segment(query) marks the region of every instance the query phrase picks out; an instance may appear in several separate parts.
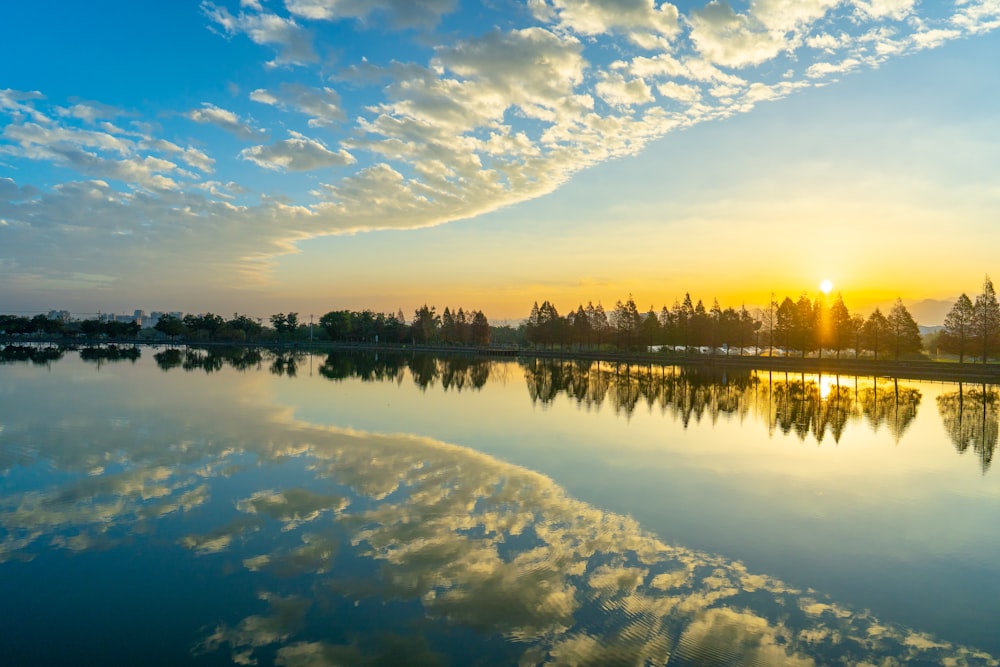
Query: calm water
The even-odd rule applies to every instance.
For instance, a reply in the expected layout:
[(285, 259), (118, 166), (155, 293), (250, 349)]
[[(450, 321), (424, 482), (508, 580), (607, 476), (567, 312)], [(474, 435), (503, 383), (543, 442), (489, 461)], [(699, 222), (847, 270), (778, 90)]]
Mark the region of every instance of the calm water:
[(690, 369), (555, 362), (490, 362), (417, 356), (231, 354), (144, 348), (137, 354), (7, 349), (0, 358), (0, 659), (3, 665), (275, 664), (296, 667), (331, 665), (733, 665), (894, 664), (996, 665), (1000, 642), (1000, 473), (991, 469), (1000, 406), (994, 387), (866, 378), (750, 373), (711, 374)]

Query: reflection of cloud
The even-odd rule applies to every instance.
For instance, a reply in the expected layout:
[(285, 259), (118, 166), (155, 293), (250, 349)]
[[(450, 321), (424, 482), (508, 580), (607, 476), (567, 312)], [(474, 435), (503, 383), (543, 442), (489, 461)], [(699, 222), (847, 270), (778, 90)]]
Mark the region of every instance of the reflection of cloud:
[[(322, 428), (291, 420), (286, 409), (262, 409), (249, 380), (246, 394), (229, 393), (230, 385), (215, 384), (211, 402), (184, 382), (156, 397), (168, 417), (163, 423), (130, 409), (130, 386), (118, 387), (105, 414), (98, 398), (61, 411), (79, 441), (68, 445), (56, 424), (34, 432), (4, 410), (4, 445), (12, 433), (73, 480), (62, 488), (3, 493), (4, 558), (58, 548), (89, 550), (134, 527), (152, 532), (159, 517), (186, 507), (198, 512), (199, 530), (180, 539), (205, 568), (217, 561), (242, 564), (268, 607), (218, 624), (198, 646), (196, 652), (230, 651), (235, 662), (248, 665), (274, 655), (281, 665), (319, 665), (380, 659), (391, 665), (392, 651), (407, 651), (433, 662), (445, 659), (413, 635), (413, 614), (420, 613), (420, 628), (471, 628), (488, 648), (502, 647), (516, 663), (605, 664), (612, 659), (660, 664), (676, 658), (702, 664), (892, 664), (892, 660), (961, 665), (997, 665), (992, 657), (843, 608), (820, 594), (800, 591), (724, 558), (669, 544), (644, 530), (634, 519), (605, 511), (571, 497), (550, 478), (469, 449), (425, 438)], [(247, 460), (273, 474), (220, 483), (217, 474)], [(220, 516), (205, 511), (206, 499), (230, 488), (241, 490)], [(404, 630), (411, 635), (389, 641), (369, 625), (376, 616), (389, 632)], [(165, 387), (185, 374), (158, 374)], [(335, 628), (327, 621), (332, 608), (343, 623)], [(264, 478), (266, 489), (243, 484)], [(105, 472), (90, 477), (99, 462)], [(355, 627), (354, 637), (338, 628)]]
[[(991, 659), (938, 640), (916, 644), (910, 631), (877, 622), (867, 614), (854, 614), (814, 594), (806, 596), (769, 577), (749, 573), (741, 564), (666, 544), (643, 532), (633, 520), (601, 511), (570, 498), (548, 478), (465, 449), (421, 438), (371, 435), (330, 429), (311, 433), (309, 457), (319, 475), (363, 494), (365, 472), (377, 461), (376, 477), (397, 480), (391, 495), (366, 496), (338, 515), (340, 523), (350, 531), (358, 554), (380, 564), (380, 582), (332, 578), (328, 590), (352, 597), (420, 600), (430, 617), (502, 634), (523, 647), (525, 659), (570, 664), (597, 664), (622, 655), (662, 663), (672, 654), (700, 664), (774, 664), (811, 665), (817, 661), (851, 665), (856, 656), (904, 655), (929, 661), (960, 655), (959, 664), (994, 664)], [(334, 649), (298, 635), (289, 654), (305, 659)], [(274, 550), (246, 562), (251, 569), (269, 566)], [(234, 651), (261, 646), (259, 639), (248, 639)], [(791, 607), (802, 609), (799, 615), (788, 615)]]

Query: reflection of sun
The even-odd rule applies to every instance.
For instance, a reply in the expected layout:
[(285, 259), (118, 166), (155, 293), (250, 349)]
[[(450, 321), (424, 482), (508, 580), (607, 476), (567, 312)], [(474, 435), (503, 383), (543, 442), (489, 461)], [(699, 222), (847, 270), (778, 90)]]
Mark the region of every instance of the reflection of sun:
[(833, 287), (832, 282), (828, 279), (824, 279), (820, 284), (819, 289), (825, 294), (829, 294)]

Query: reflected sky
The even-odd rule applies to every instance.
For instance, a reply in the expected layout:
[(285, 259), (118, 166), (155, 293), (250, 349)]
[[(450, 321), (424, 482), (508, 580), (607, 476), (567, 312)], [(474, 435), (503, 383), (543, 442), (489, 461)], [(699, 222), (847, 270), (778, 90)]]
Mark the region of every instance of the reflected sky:
[[(100, 608), (91, 624), (133, 646), (119, 651), (123, 665), (149, 640), (128, 616), (142, 609), (173, 642), (163, 654), (206, 664), (397, 664), (401, 654), (416, 664), (643, 664), (893, 664), (924, 659), (931, 664), (998, 664), (969, 645), (1000, 654), (987, 620), (996, 609), (997, 485), (973, 449), (984, 437), (973, 429), (964, 454), (952, 442), (957, 416), (968, 423), (967, 405), (995, 406), (981, 390), (942, 384), (841, 380), (858, 397), (836, 438), (809, 416), (810, 430), (774, 428), (779, 394), (823, 400), (822, 378), (773, 378), (718, 383), (674, 373), (673, 395), (710, 397), (699, 413), (672, 410), (673, 402), (590, 403), (560, 389), (544, 402), (529, 389), (538, 369), (515, 363), (456, 363), (424, 359), (348, 372), (343, 358), (209, 360), (203, 351), (163, 363), (145, 350), (141, 358), (94, 364), (73, 353), (43, 364), (24, 360), (0, 365), (0, 564), (5, 616), (19, 619), (2, 649), (30, 664), (67, 656), (26, 650), (28, 639), (73, 638), (73, 618), (98, 591), (119, 606)], [(629, 369), (629, 382), (652, 389), (653, 379)], [(950, 408), (961, 390), (963, 410)]]

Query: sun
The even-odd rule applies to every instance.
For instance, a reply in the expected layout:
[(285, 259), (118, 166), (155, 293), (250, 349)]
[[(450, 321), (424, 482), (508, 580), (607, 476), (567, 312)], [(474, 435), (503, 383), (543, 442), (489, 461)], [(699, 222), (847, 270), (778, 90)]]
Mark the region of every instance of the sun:
[(823, 279), (818, 288), (825, 294), (829, 294), (833, 288), (833, 283), (828, 279)]

